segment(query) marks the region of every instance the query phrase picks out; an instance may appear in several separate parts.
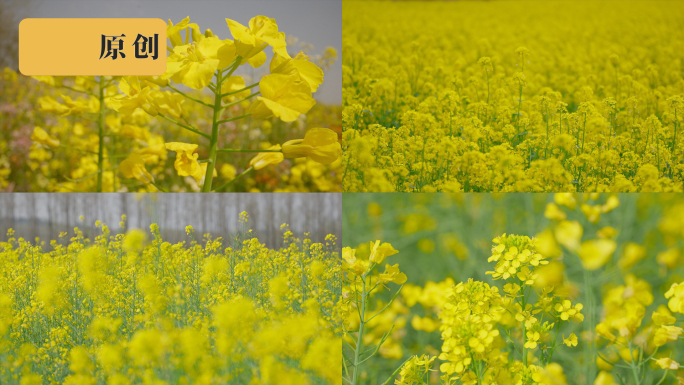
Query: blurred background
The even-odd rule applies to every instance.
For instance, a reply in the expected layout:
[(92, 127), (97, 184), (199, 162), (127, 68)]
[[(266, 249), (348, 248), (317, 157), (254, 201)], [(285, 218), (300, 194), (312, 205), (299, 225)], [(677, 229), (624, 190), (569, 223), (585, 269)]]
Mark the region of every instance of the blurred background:
[[(347, 193), (343, 200), (343, 246), (357, 248), (356, 256), (368, 258), (370, 241), (389, 242), (400, 253), (388, 257), (382, 264), (399, 264), (399, 269), (407, 275), (408, 280), (396, 302), (370, 325), (368, 341), (375, 343), (394, 324), (394, 331), (380, 350), (380, 355), (368, 361), (363, 374), (370, 385), (382, 384), (401, 363), (412, 355), (439, 354), (442, 342), (439, 330), (426, 331), (422, 319), (437, 319), (438, 306), (416, 304), (416, 290), (423, 290), (423, 296), (437, 302), (447, 287), (472, 278), (503, 288), (503, 281), (495, 281), (485, 272), (493, 270), (494, 264), (486, 261), (492, 254), (493, 239), (505, 233), (537, 237), (546, 232), (551, 235), (560, 221), (547, 218), (547, 206), (555, 201), (555, 194), (474, 194), (446, 194)], [(617, 247), (610, 260), (599, 270), (592, 272), (593, 307), (589, 307), (583, 284), (585, 271), (578, 257), (564, 249), (549, 259), (552, 263), (539, 270), (538, 284), (560, 287), (567, 292), (571, 299), (585, 304), (584, 315), (593, 313), (598, 321), (603, 315), (603, 304), (607, 292), (629, 280), (631, 275), (648, 283), (646, 291), (653, 293), (654, 301), (647, 309), (644, 324), (650, 320), (651, 312), (667, 302), (663, 294), (674, 284), (684, 280), (684, 194), (636, 194), (616, 194), (620, 205), (607, 212), (600, 212), (610, 196), (606, 194), (572, 194), (577, 206), (572, 209), (557, 204), (569, 221), (578, 221), (583, 229), (583, 242), (611, 232), (605, 229), (612, 226)], [(593, 378), (587, 382), (583, 367), (596, 365), (586, 361), (582, 345), (577, 349), (558, 350), (553, 359), (562, 365), (570, 384), (594, 383)], [(390, 284), (392, 292), (384, 291), (374, 297), (378, 309), (398, 287)], [(588, 322), (584, 322), (576, 329), (581, 345), (587, 334)], [(675, 349), (673, 357), (682, 357), (684, 349)], [(437, 370), (430, 383), (438, 383)], [(658, 354), (670, 354), (662, 348)]]
[(209, 233), (214, 237), (228, 237), (241, 229), (239, 214), (245, 210), (249, 215), (248, 228), (253, 230), (257, 238), (269, 248), (276, 248), (282, 245), (282, 224), (287, 223), (295, 236), (301, 239), (308, 231), (313, 242), (325, 242), (326, 235), (332, 234), (341, 239), (341, 193), (273, 194), (229, 193), (225, 194), (122, 194), (84, 193), (80, 194), (26, 193), (0, 194), (0, 241), (5, 241), (7, 230), (12, 227), (18, 236), (32, 241), (37, 236), (47, 243), (57, 238), (61, 232), (68, 232), (69, 237), (74, 236), (73, 227), (79, 227), (89, 238), (101, 233), (94, 225), (97, 220), (104, 222), (112, 233), (120, 232), (119, 225), (122, 213), (127, 216), (127, 229), (138, 228), (148, 231), (151, 223), (158, 223), (165, 241), (174, 242), (189, 240), (184, 229), (189, 225), (193, 226), (196, 238), (200, 242), (204, 233)]

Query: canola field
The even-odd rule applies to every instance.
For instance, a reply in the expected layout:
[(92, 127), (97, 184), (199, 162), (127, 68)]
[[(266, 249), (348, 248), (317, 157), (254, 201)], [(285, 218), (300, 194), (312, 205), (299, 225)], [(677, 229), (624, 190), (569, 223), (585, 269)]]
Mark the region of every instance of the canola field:
[(350, 384), (389, 385), (534, 385), (675, 385), (684, 383), (684, 267), (684, 197), (680, 194), (633, 194), (561, 193), (553, 194), (356, 194), (343, 202), (345, 216), (343, 250), (345, 316), (344, 375)]
[(167, 71), (161, 76), (126, 76), (26, 77), (8, 68), (0, 71), (0, 192), (208, 192), (212, 191), (271, 192), (341, 192), (340, 155), (341, 107), (317, 105), (313, 95), (324, 81), (325, 73), (336, 60), (337, 52), (331, 47), (315, 53), (312, 46), (278, 29), (276, 19), (257, 15), (245, 25), (229, 18), (221, 31), (203, 30), (188, 17), (175, 23), (169, 19), (167, 30), (168, 44)]
[(25, 240), (9, 230), (5, 241), (0, 244), (0, 383), (21, 385), (64, 384), (82, 385), (175, 384), (341, 385), (341, 329), (340, 322), (341, 266), (335, 236), (327, 236), (325, 243), (313, 243), (307, 238), (299, 239), (283, 224), (283, 245), (279, 250), (265, 248), (248, 228), (248, 215), (241, 213), (243, 231), (228, 239), (196, 234), (190, 226), (186, 228), (189, 241), (171, 244), (161, 239), (158, 226), (154, 223), (148, 232), (138, 229), (125, 231), (125, 217), (120, 225), (121, 231), (115, 235), (104, 223), (96, 222), (100, 234), (89, 240), (78, 228), (49, 242)]
[(343, 1), (343, 187), (348, 192), (657, 192), (680, 191), (684, 188), (684, 34), (684, 1), (583, 1), (561, 2), (527, 1), (475, 2), (371, 2)]

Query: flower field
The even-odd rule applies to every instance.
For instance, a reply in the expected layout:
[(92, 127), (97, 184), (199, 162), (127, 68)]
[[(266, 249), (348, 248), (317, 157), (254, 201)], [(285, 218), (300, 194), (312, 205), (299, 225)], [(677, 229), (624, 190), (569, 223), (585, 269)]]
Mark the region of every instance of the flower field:
[(683, 191), (684, 185), (684, 141), (681, 130), (684, 119), (684, 3), (680, 1), (576, 1), (564, 3), (539, 1), (469, 2), (343, 2), (343, 104), (344, 190), (371, 192), (653, 192)]
[(633, 194), (560, 193), (554, 194), (356, 194), (343, 202), (344, 222), (343, 256), (345, 312), (344, 376), (352, 384), (388, 385), (467, 384), (529, 385), (534, 384), (655, 385), (684, 383), (684, 293), (684, 198), (679, 194)]
[(306, 385), (341, 384), (340, 294), (341, 288), (339, 253), (334, 236), (328, 236), (324, 244), (298, 239), (283, 225), (284, 246), (278, 250), (265, 248), (247, 227), (247, 213), (241, 213), (243, 231), (229, 239), (213, 238), (209, 233), (201, 237), (190, 227), (186, 228), (189, 241), (171, 245), (160, 238), (158, 225), (152, 224), (150, 233), (137, 229), (125, 231), (125, 217), (120, 225), (121, 233), (114, 235), (104, 223), (96, 223), (101, 234), (89, 240), (77, 227), (72, 235), (65, 233), (48, 244), (39, 240), (32, 242), (16, 236), (9, 229), (7, 241), (0, 245), (0, 384), (197, 384)]
[(339, 106), (316, 105), (313, 95), (324, 80), (324, 73), (335, 61), (337, 54), (332, 47), (314, 55), (311, 46), (279, 30), (275, 19), (257, 15), (246, 26), (228, 18), (224, 34), (230, 33), (233, 39), (221, 39), (209, 29), (202, 30), (187, 17), (176, 24), (169, 20), (167, 31), (169, 50), (166, 71), (162, 76), (25, 77), (5, 67), (0, 75), (0, 191), (89, 192), (146, 192), (225, 191), (276, 192), (341, 191), (340, 154), (341, 110)]

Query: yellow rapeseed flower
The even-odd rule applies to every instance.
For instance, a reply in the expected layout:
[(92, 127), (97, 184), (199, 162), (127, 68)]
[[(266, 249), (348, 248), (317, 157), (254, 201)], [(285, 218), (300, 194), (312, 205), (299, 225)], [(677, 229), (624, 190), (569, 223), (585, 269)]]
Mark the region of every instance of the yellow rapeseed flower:
[[(269, 165), (274, 164), (278, 164), (284, 160), (284, 156), (282, 152), (264, 152), (259, 154), (250, 160), (249, 165), (255, 168), (255, 170), (259, 170)], [(281, 148), (279, 144), (267, 148), (270, 150), (280, 150)]]
[(293, 158), (308, 157), (322, 164), (329, 164), (337, 160), (342, 153), (340, 142), (339, 144), (337, 133), (327, 128), (312, 128), (307, 131), (304, 139), (293, 140), (286, 142), (282, 145), (283, 154), (285, 158)]
[(174, 166), (179, 176), (192, 176), (198, 183), (204, 175), (202, 169), (197, 161), (199, 154), (193, 152), (198, 148), (198, 144), (190, 144), (178, 142), (171, 142), (165, 144), (166, 149), (172, 151), (176, 152), (176, 158), (174, 162)]

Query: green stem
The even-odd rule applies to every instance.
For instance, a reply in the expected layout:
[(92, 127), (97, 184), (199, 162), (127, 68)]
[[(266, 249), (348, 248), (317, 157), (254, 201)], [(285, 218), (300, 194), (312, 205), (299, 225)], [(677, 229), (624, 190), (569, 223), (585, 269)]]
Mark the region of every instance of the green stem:
[(251, 114), (246, 114), (235, 117), (218, 121), (216, 123), (220, 125), (220, 124), (233, 121), (239, 120), (251, 116)]
[(662, 384), (666, 377), (668, 373), (669, 369), (666, 369), (664, 372), (664, 373), (660, 380), (656, 385), (658, 385)]
[(636, 364), (635, 366), (632, 350), (632, 345), (630, 340), (628, 344), (630, 356), (630, 367), (635, 380), (635, 385), (639, 385), (640, 383), (638, 369)]
[(673, 161), (674, 159), (676, 142), (677, 126), (677, 111), (675, 107), (674, 114), (674, 134), (672, 144), (672, 149)]
[(619, 86), (618, 73), (618, 69), (616, 64), (615, 69), (616, 88), (616, 103), (617, 101), (616, 107), (618, 103), (619, 105)]
[(210, 139), (209, 159), (211, 160), (207, 167), (205, 175), (204, 184), (202, 187), (202, 192), (212, 192), (213, 173), (215, 168), (218, 145), (219, 118), (222, 110), (221, 103), (221, 97), (220, 92), (223, 80), (229, 78), (238, 67), (241, 61), (241, 57), (239, 55), (230, 67), (230, 69), (224, 77), (221, 70), (216, 72), (216, 87), (217, 91), (215, 94), (213, 109), (212, 124), (212, 133)]
[(551, 362), (552, 358), (556, 345), (557, 338), (559, 331), (561, 323), (562, 322), (557, 322), (556, 324), (555, 333), (553, 341), (548, 357), (547, 362), (544, 364), (548, 364)]
[(98, 154), (98, 152), (94, 151), (87, 150), (79, 148), (66, 145), (60, 143), (59, 146), (64, 148), (74, 150), (88, 153), (93, 154)]
[(69, 86), (62, 85), (59, 87), (63, 88), (68, 89), (72, 91), (82, 93), (93, 96), (97, 96), (93, 93), (85, 90), (79, 90)]
[(259, 94), (261, 92), (256, 92), (242, 99), (238, 100), (232, 102), (222, 106), (220, 111), (221, 113), (227, 108), (240, 103), (244, 101), (248, 100), (255, 96)]
[[(220, 115), (220, 107), (221, 101), (220, 94), (216, 93), (214, 101), (212, 123), (212, 133), (210, 139), (210, 145), (209, 158), (211, 161), (207, 166), (202, 192), (210, 192), (213, 180), (213, 176), (214, 166), (217, 154), (218, 138), (218, 118)], [(221, 73), (217, 71), (217, 89), (220, 89), (222, 80)]]
[(192, 97), (181, 91), (176, 88), (169, 83), (168, 86), (170, 88), (176, 92), (182, 95), (188, 99), (192, 100), (198, 103), (206, 106), (211, 108), (214, 107), (210, 104), (202, 101), (193, 97)]
[[(589, 333), (593, 335), (595, 328), (594, 322), (593, 303), (594, 300), (593, 295), (591, 280), (592, 279), (590, 271), (584, 269), (584, 285), (586, 300), (586, 309), (588, 309), (588, 319), (589, 323), (588, 328)], [(595, 351), (594, 340), (592, 336), (584, 345), (585, 347), (585, 368), (588, 381), (592, 381), (595, 377), (594, 369), (595, 367)]]
[(366, 292), (365, 275), (361, 276), (362, 282), (362, 302), (360, 310), (360, 322), (355, 352), (354, 365), (354, 372), (352, 380), (352, 385), (358, 385), (359, 370), (358, 365), (363, 342), (362, 340), (365, 323), (364, 318), (366, 302)]
[(526, 368), (527, 366), (527, 348), (525, 347), (526, 337), (526, 328), (523, 320), (522, 324), (523, 344), (522, 356), (523, 360), (523, 364)]
[(183, 128), (208, 139), (212, 139), (210, 138), (212, 137), (202, 132), (197, 129), (181, 123), (167, 116), (160, 113), (157, 115)]
[(230, 181), (212, 190), (213, 192), (217, 192), (221, 190), (230, 185), (253, 170), (253, 167), (249, 167), (249, 168), (245, 170), (245, 171), (238, 175)]
[(104, 142), (104, 107), (105, 109), (104, 100), (104, 76), (100, 76), (99, 85), (99, 93), (100, 113), (98, 125), (99, 125), (99, 132), (98, 130), (99, 137), (98, 160), (97, 192), (102, 192), (103, 172), (103, 166), (104, 158), (103, 160)]

